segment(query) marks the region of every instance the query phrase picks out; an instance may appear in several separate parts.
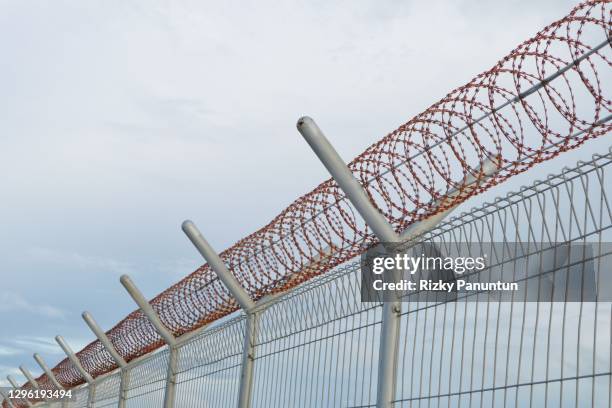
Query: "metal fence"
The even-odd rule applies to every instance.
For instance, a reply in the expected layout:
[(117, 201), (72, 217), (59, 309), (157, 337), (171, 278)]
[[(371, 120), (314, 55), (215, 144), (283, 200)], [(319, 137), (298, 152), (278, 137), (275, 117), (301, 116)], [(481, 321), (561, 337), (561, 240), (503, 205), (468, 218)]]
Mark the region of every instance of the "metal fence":
[[(559, 302), (542, 300), (538, 302), (503, 302), (491, 300), (484, 291), (479, 302), (408, 300), (401, 314), (397, 381), (392, 406), (397, 407), (611, 407), (611, 355), (612, 305), (608, 302)], [(265, 300), (257, 306), (258, 326), (254, 337), (252, 406), (256, 408), (281, 407), (375, 407), (376, 401), (382, 304), (361, 302), (360, 262), (350, 262), (279, 297)], [(572, 242), (605, 243), (612, 238), (612, 210), (607, 192), (612, 184), (612, 156), (610, 152), (525, 188), (453, 218), (421, 236), (419, 240), (443, 245), (467, 239), (484, 244), (492, 242), (542, 243), (554, 248)], [(247, 316), (240, 313), (201, 330), (177, 344), (175, 407), (232, 407), (238, 400)], [(170, 349), (164, 349), (130, 363), (124, 370), (130, 379), (124, 395), (126, 407), (154, 407), (163, 405)], [(119, 403), (121, 371), (95, 379), (95, 385), (78, 389), (76, 398), (65, 407), (88, 407), (88, 390), (95, 390), (91, 407), (115, 406)], [(598, 274), (610, 273), (612, 253), (601, 251), (591, 256)], [(504, 254), (503, 258), (511, 267), (525, 254)]]
[[(37, 357), (45, 373), (36, 379), (24, 370), (28, 381), (20, 387), (24, 391), (73, 389), (73, 400), (53, 404), (37, 398), (12, 402), (18, 407), (39, 404), (70, 406), (214, 407), (223, 406), (256, 407), (479, 406), (611, 406), (610, 302), (498, 302), (480, 293), (477, 302), (423, 299), (418, 296), (384, 302), (362, 302), (356, 257), (376, 244), (393, 241), (432, 242), (448, 247), (452, 242), (503, 243), (554, 248), (581, 241), (600, 244), (589, 261), (601, 276), (610, 260), (601, 247), (610, 237), (611, 213), (606, 194), (609, 153), (444, 223), (446, 216), (464, 201), (543, 161), (612, 130), (610, 102), (606, 97), (610, 79), (610, 2), (593, 0), (582, 4), (523, 43), (495, 65), (386, 136), (346, 165), (310, 117), (298, 120), (298, 129), (333, 177), (297, 200), (269, 224), (217, 255), (191, 221), (182, 228), (208, 263), (148, 302), (127, 275), (120, 280), (139, 307), (105, 334), (87, 312), (82, 316), (98, 338), (76, 354), (59, 335), (56, 339), (68, 357), (50, 369)], [(538, 255), (503, 252), (499, 261), (510, 270)]]

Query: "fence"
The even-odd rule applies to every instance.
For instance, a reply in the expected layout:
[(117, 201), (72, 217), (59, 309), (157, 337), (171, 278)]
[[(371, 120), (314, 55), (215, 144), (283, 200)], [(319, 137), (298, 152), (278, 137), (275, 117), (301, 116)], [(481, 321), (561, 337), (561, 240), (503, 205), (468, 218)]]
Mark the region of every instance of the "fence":
[[(561, 333), (557, 333), (558, 306), (446, 302), (433, 305), (417, 300), (379, 304), (361, 303), (354, 259), (368, 247), (398, 238), (442, 239), (446, 234), (471, 237), (475, 241), (537, 242), (535, 230), (523, 231), (520, 215), (551, 217), (531, 225), (541, 229), (540, 239), (552, 245), (585, 238), (595, 223), (599, 233), (607, 230), (609, 217), (603, 177), (609, 154), (576, 169), (574, 178), (565, 173), (517, 194), (516, 202), (501, 201), (459, 219), (434, 228), (456, 205), (520, 172), (610, 131), (610, 102), (604, 95), (609, 78), (610, 2), (594, 1), (579, 5), (569, 15), (545, 28), (494, 66), (373, 145), (346, 167), (312, 121), (300, 120), (298, 128), (334, 177), (299, 199), (265, 227), (217, 256), (192, 223), (183, 227), (208, 263), (148, 303), (127, 276), (122, 282), (140, 307), (108, 332), (96, 331), (97, 340), (75, 354), (58, 338), (69, 358), (22, 386), (23, 390), (73, 388), (77, 396), (70, 406), (220, 406), (238, 398), (238, 406), (365, 406), (418, 405), (523, 405), (526, 391), (531, 405), (537, 405), (544, 387), (544, 400), (555, 406), (555, 397), (582, 403), (587, 395), (599, 404), (601, 389), (610, 392), (609, 365), (602, 372), (600, 357), (594, 357), (589, 374), (581, 374), (585, 364), (579, 351), (576, 368), (565, 367), (565, 359), (550, 361), (560, 340), (561, 357), (569, 355), (567, 343), (576, 343), (566, 331), (566, 317), (575, 304), (562, 304)], [(578, 340), (578, 346), (588, 344), (601, 356), (600, 338), (609, 338), (609, 306), (595, 303), (595, 322), (583, 322), (583, 311), (593, 306), (580, 302), (578, 324), (594, 328), (596, 337)], [(545, 376), (538, 369), (535, 339), (530, 351), (527, 343), (542, 330), (547, 330)], [(590, 184), (583, 188), (585, 206), (574, 205), (585, 176)], [(600, 196), (599, 218), (593, 216), (593, 187)], [(490, 316), (508, 316), (509, 328), (488, 320)], [(572, 190), (566, 197), (547, 197), (563, 188)], [(505, 217), (494, 235), (487, 235), (499, 219)], [(590, 395), (583, 390), (585, 381), (592, 385)], [(232, 319), (239, 308), (247, 315)], [(575, 216), (576, 211), (585, 211), (584, 220)], [(493, 352), (493, 367), (485, 355)], [(552, 234), (546, 222), (556, 223)], [(548, 318), (548, 329), (539, 327)]]
[[(493, 300), (475, 302), (435, 301), (408, 301), (402, 314), (397, 384), (393, 407), (433, 407), (562, 406), (609, 407), (611, 391), (612, 304), (608, 302), (559, 302), (551, 301), (507, 303)], [(255, 340), (252, 407), (374, 407), (376, 402), (377, 370), (382, 312), (382, 303), (362, 303), (360, 295), (359, 262), (349, 262), (265, 304), (259, 311), (259, 327)], [(443, 247), (463, 236), (480, 243), (499, 242), (542, 243), (555, 249), (569, 242), (604, 243), (612, 238), (612, 210), (607, 193), (612, 182), (612, 151), (592, 160), (445, 222), (421, 237), (424, 242), (436, 242)], [(209, 407), (232, 406), (238, 398), (246, 315), (241, 314), (205, 328), (178, 346), (176, 407)], [(131, 379), (125, 397), (127, 407), (150, 407), (163, 405), (169, 350), (165, 348), (130, 364), (127, 370)], [(97, 378), (93, 407), (117, 406), (119, 400), (120, 372)], [(612, 252), (603, 251), (592, 257), (599, 273), (609, 273)], [(82, 387), (68, 407), (86, 407), (89, 387)], [(503, 260), (512, 266), (524, 255), (506, 255)]]

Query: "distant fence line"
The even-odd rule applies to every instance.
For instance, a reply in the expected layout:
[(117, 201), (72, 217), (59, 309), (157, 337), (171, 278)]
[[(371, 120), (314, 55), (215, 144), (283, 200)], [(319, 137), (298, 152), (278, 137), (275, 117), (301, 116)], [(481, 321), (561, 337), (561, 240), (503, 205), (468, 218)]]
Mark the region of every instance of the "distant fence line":
[[(603, 93), (609, 88), (610, 48), (610, 2), (590, 1), (579, 5), (564, 18), (546, 27), (535, 36), (520, 45), (491, 69), (479, 75), (373, 145), (348, 165), (365, 189), (370, 199), (396, 231), (402, 231), (414, 223), (452, 207), (522, 171), (580, 145), (589, 139), (610, 133), (610, 101)], [(293, 203), (265, 227), (243, 239), (219, 255), (250, 298), (255, 300), (286, 291), (347, 262), (378, 241), (331, 178)], [(173, 336), (181, 336), (213, 322), (237, 310), (238, 306), (229, 291), (206, 264), (150, 301), (153, 309)], [(160, 348), (164, 342), (147, 317), (137, 309), (106, 333), (115, 349), (128, 362)], [(77, 353), (78, 359), (86, 372), (94, 378), (117, 369), (117, 363), (100, 342), (96, 340)], [(51, 370), (62, 387), (71, 388), (83, 383), (83, 374), (66, 358)], [(485, 179), (481, 166), (488, 161), (495, 162), (499, 170)], [(41, 388), (57, 389), (52, 380), (45, 374), (35, 379)], [(470, 176), (483, 181), (476, 188), (468, 188), (465, 182)], [(164, 351), (160, 351), (150, 358), (162, 358)], [(28, 382), (22, 388), (31, 390), (34, 386)], [(448, 199), (450, 191), (459, 191)]]

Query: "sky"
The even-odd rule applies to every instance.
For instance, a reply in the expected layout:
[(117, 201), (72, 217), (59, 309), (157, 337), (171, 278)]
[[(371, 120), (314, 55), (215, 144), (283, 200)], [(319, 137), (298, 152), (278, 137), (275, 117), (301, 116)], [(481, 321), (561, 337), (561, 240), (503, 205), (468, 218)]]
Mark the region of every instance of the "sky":
[[(38, 351), (52, 367), (64, 357), (52, 337), (61, 333), (76, 351), (94, 339), (79, 315), (89, 309), (105, 330), (136, 308), (118, 281), (120, 275), (128, 273), (149, 298), (193, 271), (202, 261), (179, 228), (183, 219), (193, 219), (213, 246), (220, 251), (264, 225), (291, 202), (329, 176), (294, 128), (297, 119), (305, 113), (315, 118), (347, 161), (383, 136), (492, 65), (521, 42), (568, 12), (577, 2), (559, 0), (490, 2), (484, 1), (224, 1), (0, 1), (0, 90), (0, 189), (0, 386), (8, 373), (23, 381), (16, 368), (22, 363), (36, 375), (41, 374), (31, 354)], [(599, 139), (564, 157), (563, 165), (569, 165), (609, 146)], [(530, 182), (535, 173), (526, 173), (504, 188)], [(560, 164), (549, 163), (539, 168), (537, 177)]]

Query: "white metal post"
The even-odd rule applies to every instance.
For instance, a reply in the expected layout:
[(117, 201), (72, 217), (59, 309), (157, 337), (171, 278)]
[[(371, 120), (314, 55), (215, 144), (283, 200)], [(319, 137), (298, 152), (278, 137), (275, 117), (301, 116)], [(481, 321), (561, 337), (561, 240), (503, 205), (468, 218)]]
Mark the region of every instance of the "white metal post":
[(259, 322), (259, 313), (254, 311), (246, 313), (243, 350), (241, 365), (241, 373), (239, 387), (238, 408), (249, 408), (252, 403), (253, 377), (255, 354), (255, 348), (257, 336), (257, 330)]
[(166, 381), (167, 381), (164, 402), (164, 408), (171, 408), (175, 405), (176, 393), (177, 375), (178, 357), (179, 349), (175, 346), (169, 346), (169, 350), (167, 374)]
[[(38, 353), (34, 353), (33, 357), (40, 367), (45, 373), (47, 376), (57, 388), (59, 390), (63, 390), (65, 389), (57, 379), (53, 373), (47, 365), (43, 359)], [(66, 401), (62, 401), (61, 403), (62, 407), (66, 405)]]
[(65, 388), (59, 382), (53, 373), (42, 358), (37, 352), (33, 356), (35, 360), (41, 368), (57, 388), (61, 390)]
[(0, 394), (5, 402), (8, 404), (9, 408), (14, 408), (14, 406), (11, 401), (7, 394), (1, 389), (0, 390)]
[(119, 397), (118, 408), (125, 408), (127, 401), (129, 385), (130, 377), (130, 369), (127, 367), (122, 367), (120, 370), (120, 376)]
[[(20, 386), (19, 385), (11, 375), (9, 375), (6, 377), (9, 382), (15, 391), (19, 391), (20, 390)], [(28, 407), (32, 407), (33, 406), (31, 402), (26, 398), (23, 399)]]
[(243, 310), (248, 311), (254, 308), (255, 304), (233, 274), (229, 271), (214, 249), (210, 245), (203, 236), (192, 221), (187, 220), (182, 223), (182, 229), (219, 278), (230, 291)]
[(126, 367), (127, 363), (115, 348), (108, 337), (101, 328), (90, 313), (87, 311), (83, 311), (82, 317), (86, 323), (102, 344), (118, 365), (120, 369), (119, 401), (118, 406), (120, 408), (124, 408), (126, 403), (127, 391), (129, 379), (129, 369)]
[(128, 275), (122, 275), (120, 281), (142, 312), (146, 316), (167, 345), (169, 353), (168, 362), (168, 366), (164, 399), (164, 408), (172, 408), (175, 403), (176, 375), (177, 368), (178, 354), (177, 342), (174, 336), (163, 323), (151, 305), (136, 286)]
[(87, 383), (93, 383), (93, 378), (83, 367), (80, 362), (80, 361), (71, 348), (67, 343), (62, 336), (58, 335), (55, 338), (56, 341), (60, 346), (71, 362), (79, 372), (83, 378)]
[(296, 124), (299, 131), (331, 175), (377, 237), (384, 242), (394, 242), (399, 238), (393, 228), (384, 217), (371, 202), (367, 194), (359, 182), (355, 178), (346, 164), (313, 120), (309, 117), (301, 117)]
[(238, 408), (247, 408), (251, 406), (252, 399), (253, 377), (256, 335), (258, 322), (258, 314), (255, 310), (255, 304), (246, 291), (240, 284), (232, 273), (228, 270), (223, 261), (216, 252), (209, 244), (192, 221), (186, 220), (182, 225), (182, 229), (219, 278), (228, 289), (246, 314), (243, 351), (238, 401)]
[[(40, 390), (40, 387), (38, 383), (30, 372), (25, 366), (21, 365), (19, 368), (22, 373), (26, 378), (32, 387), (36, 390)], [(51, 400), (49, 398), (45, 398), (46, 402)]]
[[(348, 167), (334, 148), (313, 120), (308, 117), (303, 117), (298, 120), (297, 125), (298, 130), (327, 169), (336, 182), (380, 241), (389, 243), (399, 242), (400, 238), (393, 228), (372, 203), (364, 189), (353, 175)], [(377, 394), (377, 408), (390, 408), (395, 394), (399, 332), (400, 326), (401, 302), (397, 299), (391, 299), (383, 303), (381, 335), (380, 339)]]
[(26, 378), (30, 384), (34, 389), (40, 389), (38, 382), (37, 382), (29, 371), (25, 366), (22, 365), (18, 367), (22, 373)]
[(93, 407), (94, 403), (95, 393), (95, 383), (93, 377), (84, 369), (79, 360), (71, 348), (63, 338), (62, 336), (58, 335), (55, 338), (55, 339), (69, 359), (73, 365), (81, 375), (88, 385), (88, 396), (87, 407)]
[[(402, 242), (419, 235), (433, 228), (447, 216), (455, 207), (448, 209), (423, 221), (411, 225), (401, 236), (397, 234), (389, 223), (371, 202), (362, 186), (355, 178), (346, 164), (313, 120), (307, 116), (298, 120), (297, 128), (351, 202), (380, 241), (385, 242)], [(389, 408), (394, 400), (397, 372), (398, 348), (401, 310), (401, 302), (397, 299), (392, 299), (383, 303), (381, 334), (379, 354), (379, 365), (377, 393), (377, 408)], [(486, 160), (477, 172), (479, 177), (468, 175), (461, 183), (464, 189), (472, 188), (499, 170), (498, 164), (490, 160)], [(446, 204), (446, 201), (460, 193), (461, 189), (457, 189), (449, 194), (439, 205)]]

